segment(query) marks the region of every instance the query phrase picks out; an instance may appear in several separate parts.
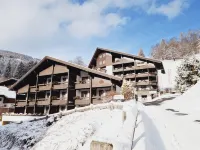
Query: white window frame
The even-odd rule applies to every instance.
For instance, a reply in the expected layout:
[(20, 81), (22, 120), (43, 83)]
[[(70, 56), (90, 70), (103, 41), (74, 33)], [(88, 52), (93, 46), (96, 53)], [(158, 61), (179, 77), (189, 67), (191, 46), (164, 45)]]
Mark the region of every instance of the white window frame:
[[(61, 83), (65, 83), (68, 82), (68, 76), (61, 76)], [(64, 82), (63, 78), (67, 78), (66, 79)]]
[[(68, 95), (67, 91), (68, 90), (60, 90), (60, 100), (67, 100), (67, 93)], [(64, 95), (61, 93), (66, 92), (66, 94)], [(66, 97), (65, 98), (65, 96), (66, 96)]]
[[(48, 77), (46, 80), (46, 84), (50, 84), (51, 82), (51, 77)], [(49, 81), (50, 81), (50, 82), (49, 83)]]
[(2, 101), (3, 103), (4, 98), (2, 97), (0, 97), (0, 103)]
[[(51, 99), (50, 98), (50, 91), (46, 91), (45, 95), (45, 99)], [(49, 98), (47, 96), (49, 92)]]

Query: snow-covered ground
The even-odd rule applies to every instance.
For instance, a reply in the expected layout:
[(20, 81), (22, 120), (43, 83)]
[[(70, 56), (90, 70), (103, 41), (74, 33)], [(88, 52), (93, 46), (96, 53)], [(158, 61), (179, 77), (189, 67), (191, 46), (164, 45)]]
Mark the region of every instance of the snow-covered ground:
[[(128, 150), (131, 146), (131, 142), (133, 138), (133, 132), (137, 113), (137, 109), (134, 101), (128, 101), (130, 102), (118, 103), (111, 103), (111, 107), (103, 107), (105, 108), (94, 106), (97, 108), (82, 112), (75, 112), (69, 115), (58, 118), (57, 122), (54, 121), (55, 117), (51, 117), (47, 120), (42, 120), (30, 122), (24, 122), (20, 124), (11, 124), (3, 126), (0, 126), (0, 150), (6, 150), (8, 149), (17, 150), (25, 149), (40, 150), (46, 149), (51, 150), (61, 150), (86, 149), (90, 149), (90, 144), (92, 140), (103, 142), (109, 142), (113, 144), (115, 150), (122, 150), (120, 149)], [(123, 105), (123, 109), (114, 109), (114, 104), (118, 104)], [(124, 118), (123, 112), (127, 112)]]
[(134, 150), (186, 150), (190, 149), (195, 150), (199, 149), (200, 145), (199, 138), (200, 140), (200, 118), (199, 114), (200, 110), (200, 103), (199, 98), (200, 94), (198, 92), (200, 88), (200, 82), (199, 82), (183, 94), (179, 96), (180, 95), (167, 94), (169, 95), (163, 95), (155, 99), (151, 102), (144, 103), (146, 106), (140, 103), (138, 104), (139, 112), (139, 116), (137, 122), (135, 135), (133, 143), (134, 143)]

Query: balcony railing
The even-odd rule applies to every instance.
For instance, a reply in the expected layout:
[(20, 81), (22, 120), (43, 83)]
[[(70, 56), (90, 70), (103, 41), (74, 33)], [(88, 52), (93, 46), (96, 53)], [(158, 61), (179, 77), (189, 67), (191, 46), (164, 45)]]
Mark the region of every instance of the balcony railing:
[(86, 106), (86, 105), (90, 105), (90, 101), (89, 98), (79, 98), (81, 99), (76, 99), (75, 101), (75, 105)]
[(155, 68), (155, 66), (151, 65), (143, 65), (139, 66), (125, 67), (124, 70), (121, 66), (121, 68), (116, 68), (112, 71), (114, 72), (116, 72), (129, 71), (135, 70), (148, 69)]

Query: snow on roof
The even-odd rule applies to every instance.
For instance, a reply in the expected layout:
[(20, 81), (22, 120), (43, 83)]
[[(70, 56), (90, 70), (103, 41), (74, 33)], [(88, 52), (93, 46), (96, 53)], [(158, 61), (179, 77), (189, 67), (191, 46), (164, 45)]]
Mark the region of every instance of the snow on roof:
[(15, 99), (16, 97), (16, 92), (14, 91), (8, 91), (10, 90), (6, 87), (2, 86), (0, 86), (0, 95), (3, 95), (8, 98), (12, 98)]

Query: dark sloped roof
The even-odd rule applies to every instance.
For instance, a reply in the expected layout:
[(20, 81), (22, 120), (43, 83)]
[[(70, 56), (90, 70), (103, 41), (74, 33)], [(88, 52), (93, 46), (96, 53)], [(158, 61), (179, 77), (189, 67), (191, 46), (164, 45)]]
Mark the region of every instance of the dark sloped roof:
[(139, 60), (143, 60), (144, 62), (144, 60), (150, 63), (154, 63), (157, 68), (160, 69), (164, 69), (162, 62), (159, 60), (148, 58), (134, 55), (126, 53), (113, 50), (109, 49), (101, 48), (97, 47), (99, 48), (96, 48), (96, 50), (90, 62), (88, 67), (91, 68), (92, 66), (95, 62), (98, 55), (103, 52), (111, 53), (113, 55), (126, 57)]
[(21, 82), (31, 73), (35, 71), (35, 69), (39, 67), (44, 61), (49, 60), (53, 61), (60, 64), (65, 65), (69, 67), (77, 68), (77, 69), (93, 74), (98, 76), (101, 77), (112, 80), (119, 81), (121, 82), (122, 80), (122, 78), (106, 74), (107, 73), (102, 73), (102, 72), (91, 69), (83, 66), (68, 62), (57, 59), (52, 57), (47, 56), (45, 57), (36, 65), (31, 69), (22, 77), (9, 89), (13, 89)]
[(16, 82), (18, 80), (14, 78), (10, 78), (5, 80), (4, 80), (0, 82), (0, 85), (10, 84), (8, 83), (12, 82)]

